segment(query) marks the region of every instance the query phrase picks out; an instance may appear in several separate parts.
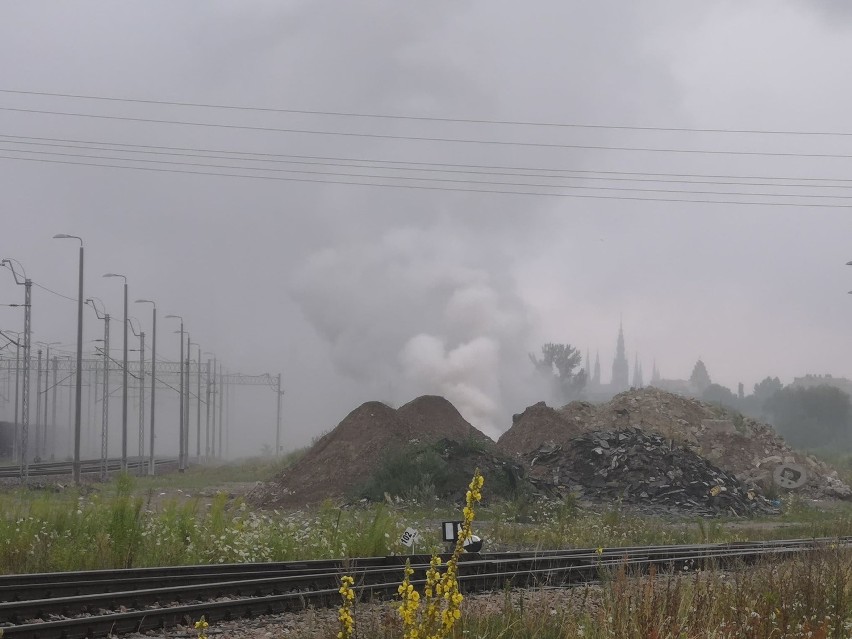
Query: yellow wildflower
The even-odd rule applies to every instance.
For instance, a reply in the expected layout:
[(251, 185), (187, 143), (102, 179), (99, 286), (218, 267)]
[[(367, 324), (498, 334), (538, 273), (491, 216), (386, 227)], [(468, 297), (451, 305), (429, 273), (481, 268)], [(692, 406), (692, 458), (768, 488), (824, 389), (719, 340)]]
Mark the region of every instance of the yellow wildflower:
[[(209, 626), (209, 624), (206, 620), (204, 615), (199, 620), (195, 622), (194, 627), (198, 633), (198, 639), (207, 639), (207, 634), (206, 630)], [(0, 637), (2, 637), (1, 633)]]

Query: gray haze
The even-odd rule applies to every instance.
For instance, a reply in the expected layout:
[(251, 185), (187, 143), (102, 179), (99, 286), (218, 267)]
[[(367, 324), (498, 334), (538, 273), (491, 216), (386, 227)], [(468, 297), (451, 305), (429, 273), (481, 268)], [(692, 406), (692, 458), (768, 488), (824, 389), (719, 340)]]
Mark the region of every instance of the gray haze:
[[(851, 376), (852, 325), (851, 209), (547, 197), (374, 187), (182, 174), (25, 161), (19, 158), (85, 159), (24, 153), (3, 134), (176, 147), (442, 163), (673, 173), (851, 178), (852, 159), (657, 153), (454, 143), (304, 134), (95, 119), (0, 110), (0, 155), (19, 159), (0, 159), (1, 257), (18, 258), (33, 281), (72, 298), (76, 295), (76, 243), (50, 239), (56, 232), (80, 235), (86, 242), (86, 294), (100, 297), (115, 318), (121, 315), (121, 281), (100, 278), (108, 270), (128, 275), (131, 299), (152, 298), (160, 309), (159, 354), (176, 361), (178, 344), (168, 313), (182, 314), (194, 339), (236, 372), (283, 374), (285, 447), (304, 445), (364, 400), (378, 399), (398, 405), (424, 392), (446, 395), (476, 425), (495, 437), (510, 426), (511, 414), (546, 396), (533, 382), (528, 355), (546, 341), (567, 342), (601, 355), (604, 380), (608, 379), (620, 319), (631, 365), (637, 352), (648, 379), (654, 358), (664, 377), (685, 379), (700, 356), (715, 381), (735, 389), (775, 374), (785, 382), (809, 372)], [(19, 2), (0, 5), (0, 89), (292, 109), (501, 120), (698, 128), (852, 132), (852, 11), (845, 1), (768, 0), (752, 2), (430, 2), (148, 2)], [(565, 144), (717, 149), (852, 155), (852, 137), (733, 134), (528, 127), (235, 111), (0, 93), (0, 107), (286, 128)], [(236, 393), (232, 454), (254, 453), (274, 441), (274, 393), (256, 387)], [(36, 287), (33, 308), (35, 339), (61, 342), (64, 354), (74, 350), (76, 304)], [(6, 270), (0, 274), (0, 303), (17, 303), (23, 293)], [(21, 309), (0, 307), (0, 329), (19, 329)], [(102, 324), (86, 309), (86, 340), (99, 338)], [(150, 307), (137, 305), (131, 311), (150, 332)], [(282, 165), (277, 168), (348, 171), (344, 168)], [(204, 170), (149, 163), (151, 169)], [(812, 189), (827, 195), (850, 194), (842, 189)], [(725, 191), (725, 186), (696, 185), (687, 188)], [(787, 192), (771, 184), (753, 191)], [(679, 188), (646, 182), (638, 188)], [(315, 174), (276, 174), (313, 180)], [(121, 405), (113, 401), (113, 428)]]

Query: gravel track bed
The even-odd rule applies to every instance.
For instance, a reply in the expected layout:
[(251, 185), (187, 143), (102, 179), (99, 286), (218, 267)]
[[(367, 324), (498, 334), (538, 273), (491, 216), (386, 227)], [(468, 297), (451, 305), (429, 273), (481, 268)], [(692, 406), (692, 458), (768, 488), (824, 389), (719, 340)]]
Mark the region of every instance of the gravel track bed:
[[(210, 624), (206, 634), (212, 639), (266, 639), (271, 637), (293, 639), (315, 639), (336, 637), (338, 631), (337, 608), (324, 609), (311, 609), (297, 613), (290, 613), (229, 621), (222, 621)], [(599, 586), (589, 586), (588, 592), (581, 588), (555, 588), (517, 589), (508, 593), (501, 591), (466, 596), (462, 606), (463, 615), (468, 616), (500, 614), (510, 602), (517, 609), (522, 603), (525, 611), (548, 615), (585, 605), (596, 606), (600, 591)], [(356, 621), (356, 634), (363, 637), (381, 636), (382, 631), (399, 627), (399, 621), (394, 602), (357, 603), (354, 613)], [(192, 627), (178, 626), (164, 630), (122, 635), (125, 639), (184, 639), (197, 637), (197, 631)]]

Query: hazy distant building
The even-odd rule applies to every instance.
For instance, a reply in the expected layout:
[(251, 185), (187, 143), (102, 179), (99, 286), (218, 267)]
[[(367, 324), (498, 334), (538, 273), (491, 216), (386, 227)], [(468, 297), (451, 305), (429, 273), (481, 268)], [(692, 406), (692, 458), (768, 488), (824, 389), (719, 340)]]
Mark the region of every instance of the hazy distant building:
[(838, 389), (846, 393), (852, 398), (852, 380), (841, 377), (833, 377), (831, 374), (819, 375), (808, 374), (803, 377), (796, 377), (790, 385), (790, 387), (809, 388), (824, 385), (830, 386)]
[[(626, 352), (622, 325), (620, 324), (616, 347), (616, 353), (612, 366), (612, 377), (610, 383), (602, 383), (601, 376), (600, 354), (597, 350), (594, 364), (588, 377), (584, 393), (585, 398), (590, 401), (606, 401), (616, 394), (625, 391), (630, 387), (629, 368)], [(634, 385), (638, 382), (643, 385), (643, 376), (641, 366), (637, 357), (637, 368), (634, 368)], [(590, 355), (587, 351), (587, 367), (590, 360)]]

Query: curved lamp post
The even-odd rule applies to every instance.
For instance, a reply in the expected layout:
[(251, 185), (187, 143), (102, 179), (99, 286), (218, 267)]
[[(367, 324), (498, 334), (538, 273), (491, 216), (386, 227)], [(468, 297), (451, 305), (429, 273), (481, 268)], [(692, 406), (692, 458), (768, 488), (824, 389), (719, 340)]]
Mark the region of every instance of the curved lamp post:
[(123, 327), (123, 343), (122, 384), (123, 388), (122, 395), (122, 446), (121, 465), (122, 471), (127, 471), (127, 440), (128, 432), (127, 428), (128, 408), (128, 296), (128, 288), (126, 276), (116, 273), (107, 273), (102, 276), (108, 278), (119, 277), (124, 280), (123, 291), (124, 318)]
[(180, 398), (179, 409), (180, 413), (179, 426), (179, 473), (185, 470), (184, 456), (185, 458), (184, 441), (184, 408), (185, 404), (184, 391), (184, 322), (183, 317), (175, 314), (170, 314), (165, 316), (165, 318), (180, 319), (180, 339), (181, 343), (180, 350)]
[(152, 380), (151, 385), (151, 408), (149, 446), (149, 466), (148, 473), (151, 477), (155, 474), (154, 455), (155, 431), (155, 398), (156, 376), (156, 321), (157, 317), (156, 308), (156, 304), (153, 300), (139, 299), (134, 303), (150, 303), (153, 307), (152, 342), (151, 373)]
[(55, 234), (53, 239), (77, 239), (80, 243), (79, 251), (78, 304), (77, 339), (75, 392), (76, 398), (74, 429), (73, 481), (76, 485), (80, 485), (80, 452), (81, 418), (82, 378), (83, 312), (84, 295), (83, 290), (84, 258), (84, 244), (81, 237), (68, 234)]

